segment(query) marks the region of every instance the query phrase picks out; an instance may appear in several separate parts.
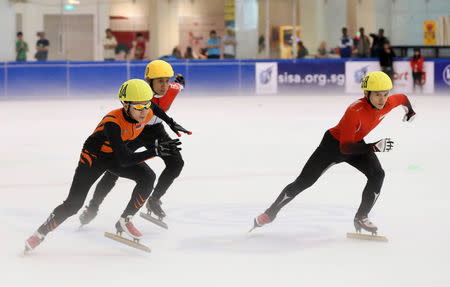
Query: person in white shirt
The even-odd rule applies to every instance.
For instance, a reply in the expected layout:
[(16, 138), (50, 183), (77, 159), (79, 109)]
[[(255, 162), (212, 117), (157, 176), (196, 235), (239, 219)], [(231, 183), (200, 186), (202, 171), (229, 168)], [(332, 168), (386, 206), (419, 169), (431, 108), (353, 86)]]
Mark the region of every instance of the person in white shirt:
[(110, 30), (109, 28), (105, 30), (106, 34), (106, 38), (103, 39), (103, 48), (104, 46), (103, 56), (105, 61), (111, 61), (115, 60), (115, 49), (117, 45), (117, 42), (113, 34), (111, 28)]
[(223, 51), (224, 55), (223, 55), (225, 59), (234, 59), (236, 56), (236, 44), (237, 46), (236, 38), (234, 32), (232, 28), (228, 27), (227, 30), (227, 34), (224, 36), (223, 43), (224, 50)]

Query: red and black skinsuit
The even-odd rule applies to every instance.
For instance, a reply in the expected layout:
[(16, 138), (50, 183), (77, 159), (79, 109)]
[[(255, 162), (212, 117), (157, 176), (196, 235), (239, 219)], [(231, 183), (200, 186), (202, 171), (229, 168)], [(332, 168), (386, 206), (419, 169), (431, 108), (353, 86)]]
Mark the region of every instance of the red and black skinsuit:
[(376, 109), (367, 98), (361, 98), (348, 107), (344, 115), (338, 124), (334, 127), (326, 131), (320, 144), (308, 160), (300, 174), (295, 181), (285, 187), (279, 196), (266, 212), (273, 221), (280, 209), (301, 192), (314, 184), (321, 175), (329, 168), (335, 164), (345, 162), (351, 165), (363, 173), (367, 178), (367, 182), (362, 195), (362, 201), (356, 214), (356, 217), (363, 217), (367, 216), (374, 204), (380, 192), (383, 182), (385, 174), (371, 144), (366, 144), (363, 139), (369, 132), (375, 128), (392, 109), (400, 105), (406, 106), (410, 110), (412, 110), (411, 105), (407, 97), (401, 93), (396, 95), (390, 95), (383, 109)]

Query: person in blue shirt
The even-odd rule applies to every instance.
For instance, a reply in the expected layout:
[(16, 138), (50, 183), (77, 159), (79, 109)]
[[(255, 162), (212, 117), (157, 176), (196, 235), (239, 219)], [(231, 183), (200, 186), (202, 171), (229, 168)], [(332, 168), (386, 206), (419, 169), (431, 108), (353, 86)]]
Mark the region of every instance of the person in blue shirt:
[(352, 53), (353, 43), (352, 38), (347, 35), (347, 28), (345, 27), (343, 28), (342, 29), (342, 34), (343, 34), (340, 40), (341, 44), (340, 45), (340, 54), (341, 58), (347, 58), (351, 57)]
[(207, 55), (208, 53), (208, 59), (220, 59), (222, 43), (221, 42), (221, 38), (217, 36), (217, 34), (215, 30), (211, 30), (210, 33), (210, 37), (207, 42), (207, 46), (206, 47), (208, 50)]

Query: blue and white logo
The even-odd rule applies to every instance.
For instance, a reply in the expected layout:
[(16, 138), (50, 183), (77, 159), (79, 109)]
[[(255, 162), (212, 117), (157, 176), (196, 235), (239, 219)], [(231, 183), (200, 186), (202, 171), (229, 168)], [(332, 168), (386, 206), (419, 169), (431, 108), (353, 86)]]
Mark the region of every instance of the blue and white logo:
[(273, 70), (273, 66), (270, 66), (270, 67), (261, 71), (259, 75), (259, 79), (260, 83), (264, 84), (268, 84), (270, 82), (272, 75)]
[(354, 72), (354, 79), (355, 83), (361, 83), (362, 79), (364, 78), (368, 71), (369, 66), (367, 65), (368, 66), (363, 66), (363, 67), (359, 69)]
[(449, 86), (450, 86), (450, 65), (448, 65), (443, 69), (443, 73), (442, 76), (445, 83)]
[(255, 63), (255, 75), (256, 93), (259, 94), (277, 93), (278, 81), (277, 82), (278, 76), (278, 63), (274, 62), (263, 62), (261, 63)]

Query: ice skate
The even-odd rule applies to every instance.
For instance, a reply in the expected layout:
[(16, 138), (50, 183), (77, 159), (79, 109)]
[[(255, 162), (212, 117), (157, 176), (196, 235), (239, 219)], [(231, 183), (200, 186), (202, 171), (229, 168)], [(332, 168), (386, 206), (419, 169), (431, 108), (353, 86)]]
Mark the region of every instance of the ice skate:
[[(127, 245), (131, 247), (139, 249), (147, 252), (151, 251), (149, 247), (139, 243), (139, 241), (142, 237), (142, 234), (136, 228), (131, 221), (132, 216), (128, 216), (125, 218), (120, 218), (116, 225), (115, 224), (116, 230), (116, 234), (105, 232), (105, 236), (111, 239)], [(122, 236), (123, 231), (132, 237), (132, 241)]]
[(248, 231), (250, 232), (259, 227), (261, 227), (266, 224), (270, 223), (272, 221), (268, 214), (266, 213), (262, 213), (264, 214), (261, 214), (257, 217), (254, 220), (254, 226)]
[(25, 241), (25, 253), (26, 253), (34, 249), (44, 240), (45, 236), (36, 231), (34, 234)]
[(89, 206), (86, 206), (86, 208), (82, 213), (79, 218), (81, 225), (81, 226), (89, 224), (96, 216), (98, 211), (99, 210)]
[(166, 215), (163, 209), (161, 208), (162, 202), (151, 197), (149, 197), (148, 201), (147, 199), (146, 207), (148, 210), (148, 212), (146, 213), (150, 214), (152, 213), (162, 221), (163, 218), (167, 216)]
[[(367, 216), (363, 216), (365, 217), (355, 217), (354, 222), (354, 226), (356, 230), (356, 233), (347, 233), (347, 237), (350, 238), (368, 240), (384, 241), (388, 241), (386, 237), (382, 236), (378, 236), (377, 233), (378, 228), (369, 220)], [(365, 234), (361, 233), (361, 230), (364, 230), (371, 233), (372, 234)]]
[[(140, 213), (140, 216), (145, 219), (157, 225), (166, 229), (168, 229), (167, 223), (163, 222), (163, 219), (166, 215), (164, 211), (161, 207), (162, 202), (151, 197), (147, 200), (146, 206), (147, 210), (147, 213)], [(156, 217), (152, 216), (152, 212), (156, 216)]]
[(140, 241), (138, 240), (142, 238), (142, 235), (140, 231), (135, 227), (131, 221), (132, 217), (131, 215), (130, 215), (125, 218), (121, 217), (115, 226), (116, 228), (116, 233), (121, 236), (122, 232), (128, 233), (127, 234), (131, 237), (132, 237), (134, 241)]

